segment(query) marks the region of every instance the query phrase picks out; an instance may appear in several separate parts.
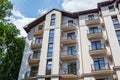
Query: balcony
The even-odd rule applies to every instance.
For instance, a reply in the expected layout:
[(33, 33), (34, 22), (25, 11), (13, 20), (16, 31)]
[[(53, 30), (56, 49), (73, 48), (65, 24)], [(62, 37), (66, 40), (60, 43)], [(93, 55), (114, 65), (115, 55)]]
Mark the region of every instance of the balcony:
[(110, 67), (109, 63), (107, 63), (103, 65), (97, 65), (93, 64), (91, 65), (92, 71), (91, 72), (93, 76), (97, 77), (100, 76), (98, 77), (102, 76), (101, 77), (111, 76), (109, 75), (113, 74), (113, 72), (110, 68)]
[(39, 30), (34, 32), (34, 36), (41, 36), (43, 34), (43, 30)]
[(60, 59), (63, 61), (67, 61), (76, 60), (77, 59), (76, 52), (75, 50), (75, 54), (73, 51), (74, 54), (68, 54), (68, 51), (66, 50), (62, 50), (61, 53)]
[(85, 22), (87, 26), (96, 25), (100, 24), (100, 18), (98, 17), (94, 17), (94, 19), (89, 20), (85, 20)]
[[(35, 56), (31, 55), (30, 54), (28, 61), (29, 65), (38, 65), (40, 61), (40, 55)], [(33, 54), (35, 54), (34, 52)]]
[(98, 39), (104, 38), (103, 37), (102, 29), (98, 29), (98, 32), (88, 32), (87, 36), (89, 40)]
[(37, 73), (39, 72), (35, 71), (27, 71), (25, 75), (25, 80), (37, 80)]
[(71, 68), (72, 69), (64, 68), (66, 69), (61, 69), (60, 72), (60, 77), (63, 79), (68, 79), (66, 80), (70, 79), (73, 79), (78, 78), (77, 73), (77, 69)]
[(107, 50), (105, 44), (102, 44), (101, 47), (98, 47), (94, 49), (91, 48), (91, 46), (89, 46), (89, 54), (94, 57), (98, 57), (105, 56), (107, 54)]
[(62, 38), (61, 41), (62, 44), (65, 45), (75, 44), (76, 42), (76, 38), (74, 37), (75, 38), (69, 37), (67, 38)]
[(40, 49), (42, 46), (42, 41), (38, 43), (35, 43), (35, 41), (32, 41), (31, 46), (32, 49)]
[(74, 23), (70, 24), (70, 25), (66, 23), (67, 24), (63, 24), (63, 27), (60, 29), (63, 30), (65, 32), (69, 31), (73, 31), (76, 30), (76, 24)]

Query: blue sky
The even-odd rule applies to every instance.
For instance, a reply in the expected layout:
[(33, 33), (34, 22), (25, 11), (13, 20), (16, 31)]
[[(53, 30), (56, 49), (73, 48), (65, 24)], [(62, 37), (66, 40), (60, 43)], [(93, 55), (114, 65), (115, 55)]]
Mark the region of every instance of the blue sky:
[(20, 11), (24, 16), (29, 17), (36, 17), (40, 16), (40, 14), (39, 10), (49, 10), (53, 8), (63, 9), (62, 8), (61, 6), (62, 0), (9, 0), (14, 4), (14, 8)]
[(11, 22), (16, 25), (19, 30), (21, 31), (21, 35), (19, 36), (27, 36), (27, 35), (23, 28), (25, 25), (31, 22), (37, 18), (44, 14), (53, 8), (55, 8), (63, 10), (72, 12), (81, 11), (89, 9), (95, 8), (97, 7), (97, 3), (100, 2), (105, 1), (107, 0), (8, 0), (11, 1), (14, 5), (14, 9), (12, 11), (13, 15), (10, 18)]

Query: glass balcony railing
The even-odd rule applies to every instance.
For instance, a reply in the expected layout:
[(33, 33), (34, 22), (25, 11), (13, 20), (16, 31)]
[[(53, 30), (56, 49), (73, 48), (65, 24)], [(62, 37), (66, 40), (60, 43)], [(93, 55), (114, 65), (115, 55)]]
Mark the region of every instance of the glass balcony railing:
[(98, 44), (94, 45), (90, 45), (89, 48), (90, 51), (101, 50), (106, 49), (106, 45), (104, 44)]
[(77, 69), (75, 68), (65, 68), (60, 70), (60, 74), (63, 75), (72, 74), (77, 75)]
[(35, 77), (37, 78), (37, 73), (39, 72), (35, 71), (27, 71), (25, 74), (25, 79)]
[(89, 30), (88, 31), (89, 36), (91, 34), (93, 34), (102, 33), (102, 29), (100, 27), (99, 29)]
[(109, 63), (104, 63), (106, 64), (93, 64), (91, 65), (92, 71), (96, 71), (103, 70), (110, 70), (110, 66)]

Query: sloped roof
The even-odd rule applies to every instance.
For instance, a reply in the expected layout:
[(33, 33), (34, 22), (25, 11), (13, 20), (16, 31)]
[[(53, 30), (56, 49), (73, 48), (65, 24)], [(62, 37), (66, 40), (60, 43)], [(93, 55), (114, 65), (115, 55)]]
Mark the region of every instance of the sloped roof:
[(73, 18), (78, 18), (79, 15), (82, 15), (92, 13), (96, 13), (94, 12), (98, 13), (100, 11), (100, 7), (112, 4), (113, 3), (116, 1), (116, 5), (117, 7), (119, 2), (120, 4), (120, 0), (114, 0), (110, 1), (107, 1), (99, 3), (98, 4), (98, 8), (88, 10), (76, 12), (71, 13), (73, 12), (70, 12), (57, 9), (53, 9), (49, 11), (45, 14), (42, 16), (41, 16), (32, 22), (28, 24), (24, 27), (24, 29), (27, 33), (35, 26), (41, 22), (45, 20), (46, 15), (54, 10), (61, 12), (63, 16), (65, 16)]

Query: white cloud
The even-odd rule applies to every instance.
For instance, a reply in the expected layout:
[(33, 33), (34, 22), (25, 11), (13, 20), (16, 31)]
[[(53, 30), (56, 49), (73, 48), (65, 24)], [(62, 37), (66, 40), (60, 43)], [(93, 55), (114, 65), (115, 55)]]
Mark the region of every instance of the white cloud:
[[(16, 25), (16, 26), (20, 31), (20, 33), (21, 31), (20, 36), (26, 36), (27, 35), (24, 29), (23, 28), (24, 26), (34, 20), (35, 20), (35, 18), (31, 18), (25, 17), (19, 10), (15, 10), (15, 8), (12, 12), (13, 14), (14, 15), (10, 17), (11, 22), (15, 25)], [(16, 19), (16, 17), (17, 17), (17, 18)]]
[(100, 2), (105, 1), (107, 0), (63, 0), (62, 5), (63, 9), (67, 11), (74, 12), (85, 10), (95, 8), (97, 7), (97, 3)]
[(48, 12), (48, 9), (39, 9), (38, 12), (41, 16), (42, 15)]

